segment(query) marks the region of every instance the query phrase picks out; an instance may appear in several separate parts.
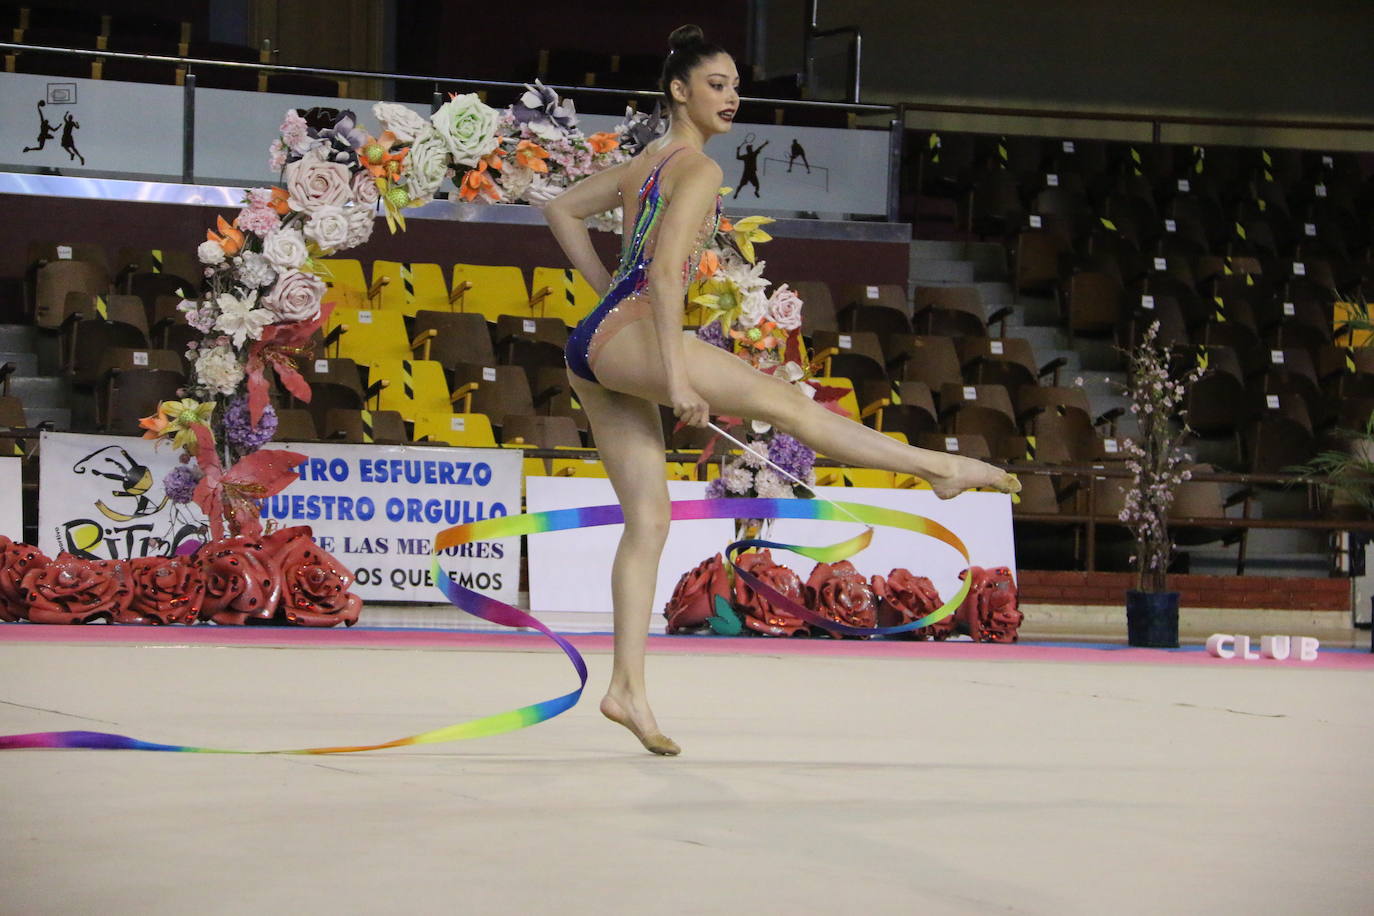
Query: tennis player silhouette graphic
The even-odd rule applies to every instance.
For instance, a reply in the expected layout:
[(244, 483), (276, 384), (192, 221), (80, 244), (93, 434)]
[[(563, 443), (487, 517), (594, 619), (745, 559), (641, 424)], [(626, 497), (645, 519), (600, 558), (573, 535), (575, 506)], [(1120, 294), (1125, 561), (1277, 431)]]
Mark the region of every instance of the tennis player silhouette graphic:
[(752, 146), (753, 137), (751, 133), (745, 142), (737, 146), (736, 158), (744, 163), (742, 173), (732, 199), (737, 198), (746, 184), (752, 184), (756, 198), (760, 196), (760, 187), (757, 168), (759, 155), (768, 144), (769, 140), (757, 147)]

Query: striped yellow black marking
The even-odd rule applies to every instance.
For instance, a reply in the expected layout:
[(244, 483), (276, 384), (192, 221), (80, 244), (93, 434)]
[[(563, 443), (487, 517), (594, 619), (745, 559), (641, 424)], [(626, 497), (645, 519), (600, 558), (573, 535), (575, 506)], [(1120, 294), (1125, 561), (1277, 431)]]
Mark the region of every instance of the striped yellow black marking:
[(163, 252), (159, 249), (154, 249), (150, 251), (150, 257), (152, 272), (156, 274), (162, 273), (163, 269)]
[(409, 360), (401, 360), (403, 391), (405, 399), (409, 401), (414, 401), (414, 387), (412, 365)]
[(360, 411), (362, 427), (363, 442), (370, 444), (374, 442), (373, 433), (373, 420), (371, 411), (364, 409)]

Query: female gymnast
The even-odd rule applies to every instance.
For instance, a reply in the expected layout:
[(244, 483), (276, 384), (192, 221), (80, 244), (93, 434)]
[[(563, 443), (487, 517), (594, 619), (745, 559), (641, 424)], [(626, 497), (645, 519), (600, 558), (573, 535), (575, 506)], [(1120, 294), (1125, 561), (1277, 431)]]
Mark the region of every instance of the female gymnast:
[[(660, 732), (646, 695), (644, 657), (658, 567), (670, 520), (670, 504), (663, 467), (665, 446), (658, 405), (669, 405), (680, 422), (703, 427), (711, 414), (747, 417), (770, 423), (827, 456), (848, 464), (914, 474), (928, 481), (942, 500), (968, 489), (987, 486), (1011, 493), (1020, 489), (1015, 477), (978, 460), (911, 447), (822, 407), (785, 381), (760, 373), (735, 356), (683, 332), (686, 286), (720, 219), (722, 169), (702, 151), (709, 138), (728, 132), (739, 106), (738, 73), (732, 57), (691, 24), (673, 31), (661, 81), (670, 114), (670, 129), (631, 160), (580, 181), (545, 207), (546, 221), (571, 262), (604, 298), (570, 335), (566, 354), (570, 380), (589, 421), (626, 522), (612, 568), (614, 651), (612, 678), (599, 708), (606, 717), (630, 730), (651, 753), (677, 755), (680, 747)], [(626, 219), (622, 257), (614, 275), (609, 274), (593, 249), (585, 218), (623, 205)]]

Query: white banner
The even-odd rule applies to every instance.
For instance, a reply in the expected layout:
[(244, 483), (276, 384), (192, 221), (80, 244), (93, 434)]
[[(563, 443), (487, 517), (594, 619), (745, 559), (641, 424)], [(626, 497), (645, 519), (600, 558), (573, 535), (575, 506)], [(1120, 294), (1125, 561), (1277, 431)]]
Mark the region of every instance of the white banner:
[(24, 540), (24, 525), (22, 491), (21, 459), (17, 457), (0, 457), (0, 534), (9, 538), (13, 541), (20, 542)]
[[(125, 173), (151, 177), (160, 176), (178, 180), (182, 173), (183, 91), (180, 87), (0, 72), (0, 165), (29, 169), (56, 168), (67, 174), (80, 174), (84, 171)], [(266, 143), (272, 139), (271, 124), (264, 135), (262, 159), (266, 159)]]
[[(531, 536), (527, 541), (531, 611), (611, 612), (610, 570), (623, 526), (607, 526)], [(999, 493), (966, 493), (950, 501), (941, 501), (929, 490), (914, 490), (820, 487), (815, 491), (823, 498), (881, 506), (928, 517), (948, 527), (965, 543), (975, 566), (1015, 568), (1010, 497)], [(915, 575), (929, 577), (944, 599), (954, 594), (960, 586), (958, 575), (967, 565), (955, 550), (931, 538), (902, 530), (877, 528), (871, 545), (850, 561), (866, 576), (886, 576), (895, 568), (907, 568)], [(652, 610), (656, 624), (681, 575), (725, 548), (733, 539), (733, 520), (674, 521), (660, 564)], [(608, 479), (531, 477), (526, 480), (526, 505), (529, 513), (617, 503)], [(834, 544), (860, 533), (864, 526), (854, 523), (786, 519), (775, 522), (768, 539), (809, 545)], [(705, 498), (706, 483), (668, 482), (669, 494), (673, 500)], [(814, 567), (814, 561), (782, 552), (773, 558), (792, 569), (805, 581)]]
[[(301, 478), (264, 503), (263, 519), (283, 526), (310, 525), (318, 543), (356, 573), (355, 593), (369, 601), (443, 601), (429, 574), (431, 540), (443, 527), (520, 512), (521, 456), (517, 451), (400, 446), (273, 443), (310, 456), (297, 470)], [(50, 555), (66, 550), (98, 558), (168, 555), (184, 542), (208, 538), (203, 516), (193, 504), (179, 506), (166, 499), (161, 479), (177, 462), (177, 452), (143, 439), (54, 433), (42, 435), (38, 547)], [(511, 604), (518, 598), (519, 542), (495, 541), (453, 548), (442, 557), (441, 566), (461, 584)]]

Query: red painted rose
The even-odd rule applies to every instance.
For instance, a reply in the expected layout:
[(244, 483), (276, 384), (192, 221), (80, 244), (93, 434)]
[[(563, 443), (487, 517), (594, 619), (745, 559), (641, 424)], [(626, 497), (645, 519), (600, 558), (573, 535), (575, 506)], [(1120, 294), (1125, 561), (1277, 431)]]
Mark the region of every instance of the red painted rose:
[[(807, 626), (805, 621), (782, 609), (775, 607), (773, 603), (759, 595), (737, 576), (734, 583), (734, 606), (743, 616), (743, 623), (755, 632), (772, 636), (793, 636), (799, 632), (806, 633)], [(805, 607), (806, 598), (800, 578), (792, 570), (773, 561), (768, 548), (760, 551), (746, 553), (739, 557), (737, 564), (742, 570), (753, 575), (785, 596)]]
[(955, 614), (958, 628), (967, 633), (976, 641), (1009, 643), (1018, 641), (1018, 632), (1024, 616), (1019, 610), (1017, 589), (1010, 569), (1006, 567), (986, 568), (974, 566), (960, 573), (960, 579), (967, 575), (972, 575), (972, 584), (968, 595)]
[(818, 563), (806, 582), (806, 591), (811, 609), (825, 617), (850, 626), (868, 628), (877, 626), (876, 598), (870, 584), (848, 560), (833, 564)]
[(28, 619), (35, 623), (66, 624), (86, 623), (96, 619), (114, 620), (127, 609), (132, 596), (126, 561), (88, 560), (64, 552), (45, 566), (30, 569), (24, 578), (22, 586), (28, 597)]
[(22, 582), (29, 571), (47, 566), (51, 561), (36, 548), (26, 544), (13, 542), (6, 537), (0, 535), (0, 621), (15, 621), (27, 618), (28, 601), (23, 591)]
[[(872, 577), (871, 584), (879, 602), (877, 618), (879, 627), (899, 626), (924, 617), (938, 609), (943, 603), (930, 579), (916, 576), (904, 568), (893, 569), (886, 579), (879, 576)], [(954, 631), (954, 616), (950, 616), (916, 630), (897, 635), (910, 639), (945, 638)]]
[(729, 599), (729, 586), (721, 554), (716, 554), (682, 576), (664, 610), (667, 621), (666, 632), (673, 633), (694, 631), (708, 627), (707, 621), (714, 615), (714, 600), (717, 595)]
[(362, 599), (349, 591), (354, 579), (353, 574), (314, 542), (309, 526), (297, 526), (278, 530), (263, 539), (264, 548), (281, 571), (283, 587), (280, 611), (289, 622), (302, 626), (321, 627), (333, 626), (341, 622), (349, 626), (356, 624), (362, 605)]
[(268, 619), (273, 617), (281, 597), (282, 580), (280, 571), (260, 540), (246, 537), (229, 537), (207, 543), (195, 556), (204, 576), (205, 596), (199, 618), (224, 625), (243, 625), (249, 618)]
[(144, 623), (164, 625), (179, 624), (194, 624), (199, 618), (205, 594), (205, 579), (198, 562), (193, 557), (147, 557), (134, 559), (128, 563), (133, 594), (129, 607), (115, 621), (119, 623)]

